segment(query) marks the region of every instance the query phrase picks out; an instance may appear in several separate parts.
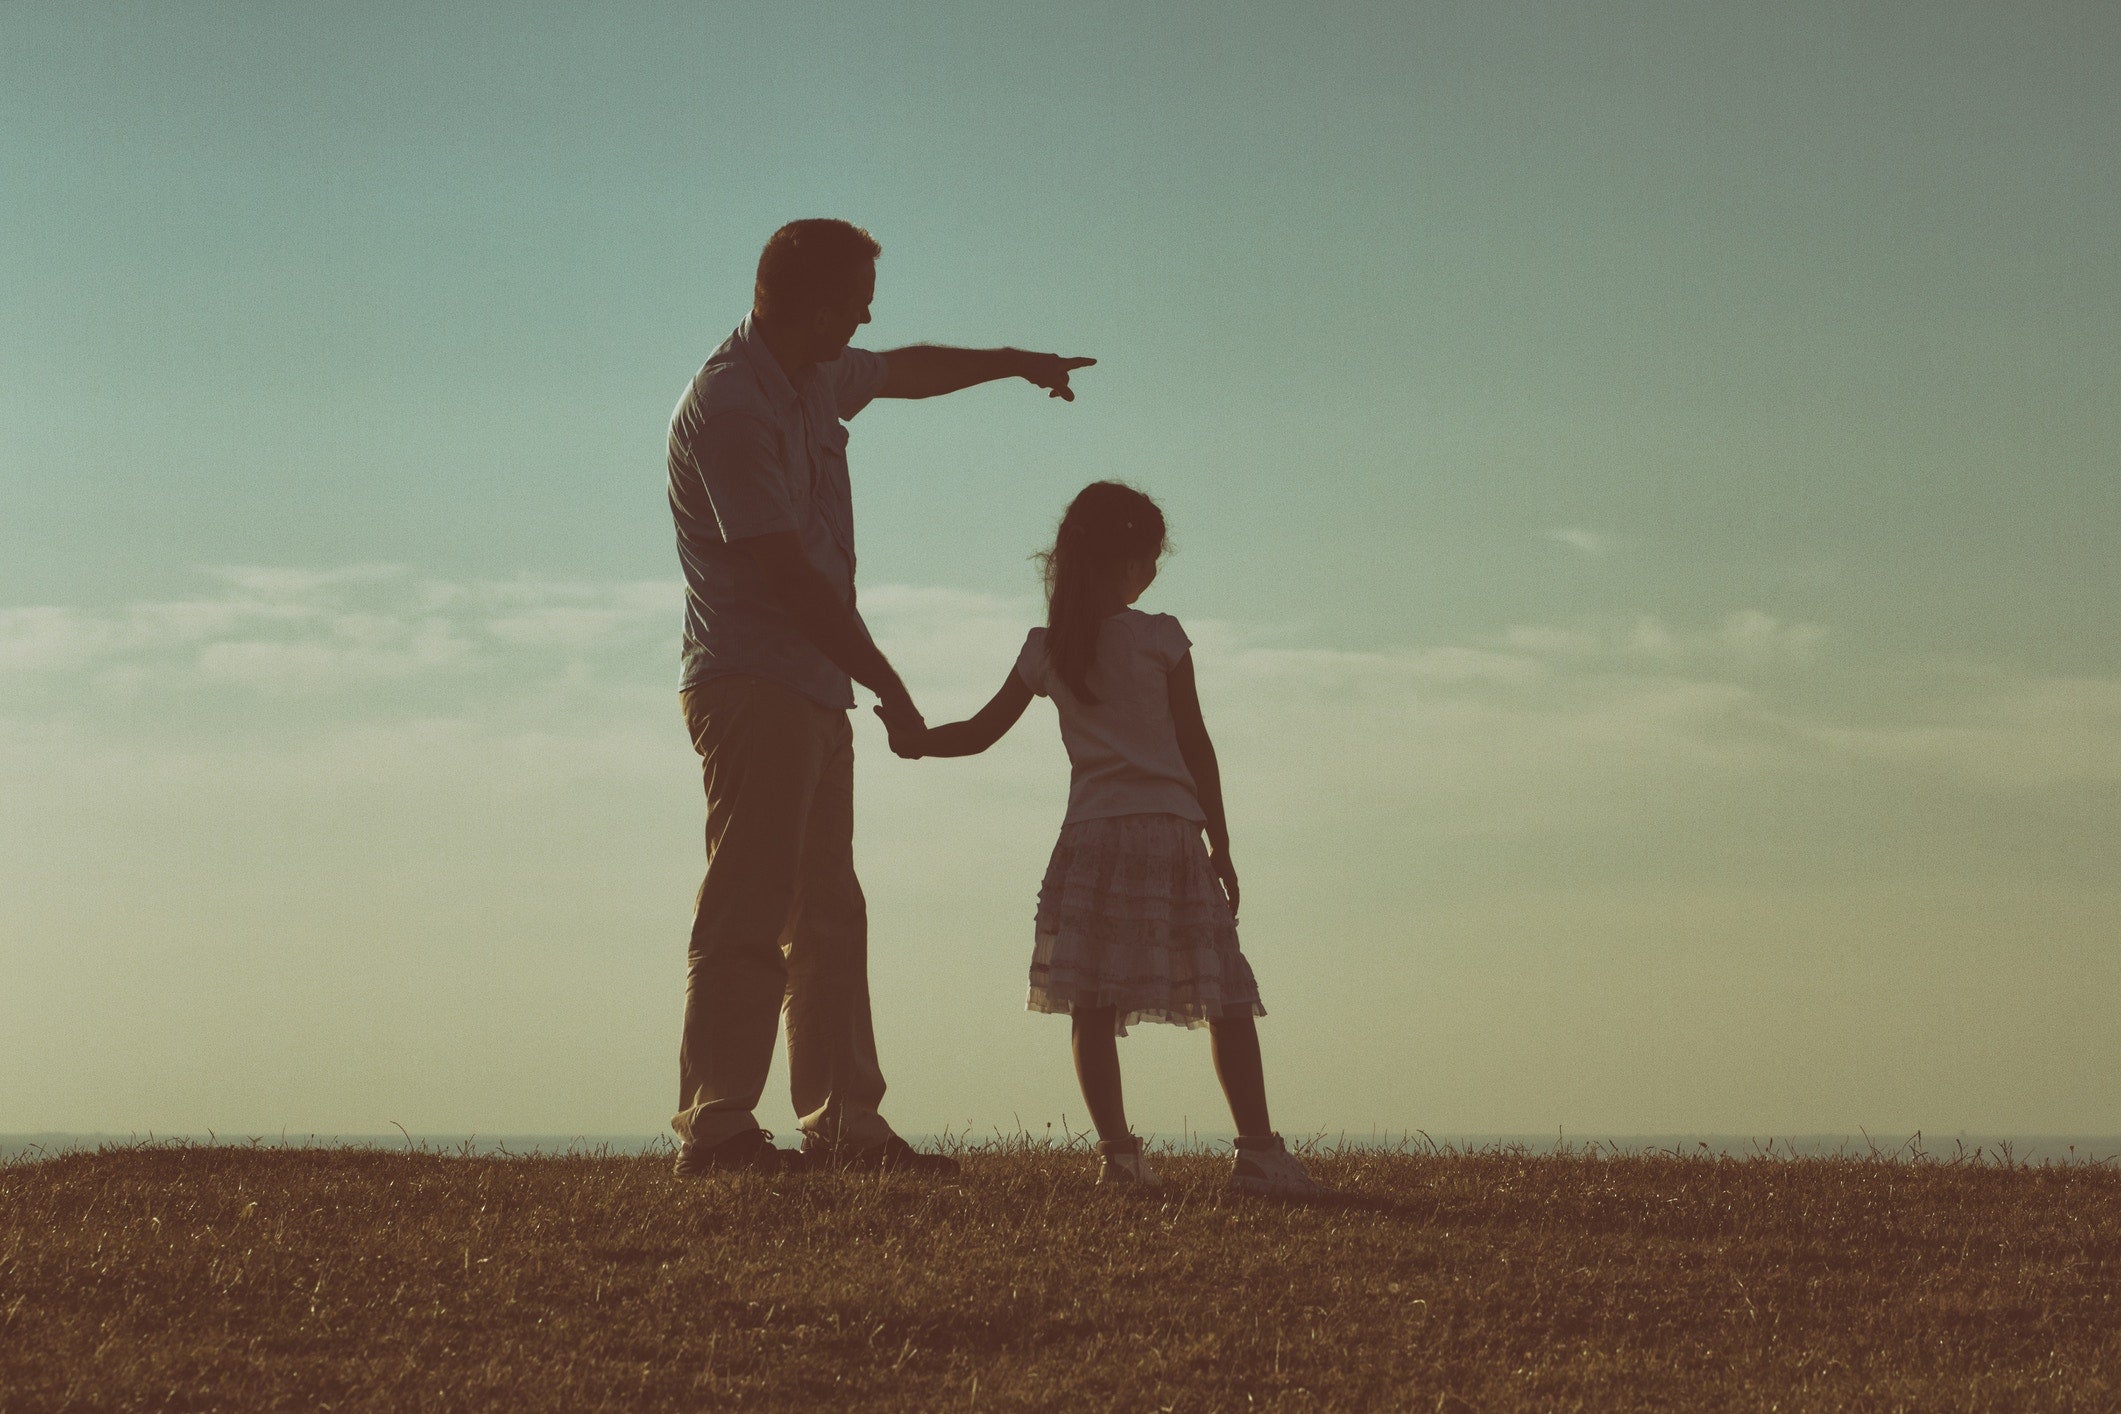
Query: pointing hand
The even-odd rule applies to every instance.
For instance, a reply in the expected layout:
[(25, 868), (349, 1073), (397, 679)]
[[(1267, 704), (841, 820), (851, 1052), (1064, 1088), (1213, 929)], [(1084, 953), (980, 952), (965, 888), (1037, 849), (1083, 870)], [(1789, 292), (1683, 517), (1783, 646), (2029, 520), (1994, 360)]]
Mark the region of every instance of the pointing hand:
[(1073, 370), (1093, 365), (1095, 358), (1079, 357), (1067, 358), (1050, 354), (1030, 353), (1025, 355), (1026, 365), (1021, 375), (1028, 381), (1047, 390), (1050, 397), (1073, 402), (1074, 395), (1069, 385), (1069, 375)]

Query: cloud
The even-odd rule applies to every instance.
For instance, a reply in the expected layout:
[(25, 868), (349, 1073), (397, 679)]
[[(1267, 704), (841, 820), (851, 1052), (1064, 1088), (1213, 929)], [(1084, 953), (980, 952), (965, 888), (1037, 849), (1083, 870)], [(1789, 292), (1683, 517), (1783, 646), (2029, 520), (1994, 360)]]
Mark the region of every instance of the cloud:
[(110, 626), (68, 608), (56, 606), (30, 606), (0, 609), (0, 672), (40, 672), (76, 670), (86, 665), (103, 653), (111, 636)]
[(1721, 624), (1718, 634), (1724, 649), (1739, 658), (1748, 661), (1804, 660), (1826, 636), (1824, 627), (1809, 623), (1785, 623), (1760, 611), (1748, 609), (1732, 614)]
[(1546, 529), (1542, 534), (1544, 538), (1569, 547), (1588, 557), (1599, 558), (1608, 555), (1613, 547), (1613, 542), (1607, 537), (1595, 531), (1581, 527), (1561, 527)]
[[(1483, 642), (1354, 649), (1293, 645), (1277, 629), (1218, 619), (1189, 622), (1210, 728), (1229, 755), (1231, 779), (1278, 819), (1330, 829), (1333, 820), (1383, 815), (1423, 831), (1459, 834), (1576, 827), (1631, 807), (1654, 812), (1687, 795), (1728, 794), (1734, 779), (1788, 765), (1800, 753), (1822, 760), (1817, 743), (1794, 741), (1757, 676), (1764, 650), (1795, 672), (1818, 634), (1755, 612), (1685, 631), (1650, 620), (1585, 627), (1525, 627)], [(933, 720), (975, 708), (1001, 681), (1037, 611), (1034, 601), (892, 586), (864, 596), (865, 614)], [(1048, 730), (1035, 710), (1028, 729)]]
[(1675, 627), (1654, 616), (1574, 626), (1515, 625), (1502, 635), (1503, 646), (1547, 660), (1607, 661), (1692, 667), (1697, 670), (1804, 664), (1828, 635), (1825, 627), (1807, 622), (1786, 622), (1755, 608), (1733, 612), (1717, 623), (1699, 628)]
[(29, 678), (90, 674), (98, 683), (134, 692), (150, 687), (176, 692), (236, 689), (280, 696), (361, 690), (365, 687), (495, 671), (523, 678), (578, 676), (583, 660), (641, 658), (653, 644), (674, 650), (683, 592), (676, 580), (606, 582), (515, 580), (449, 582), (416, 578), (400, 565), (358, 565), (334, 569), (211, 566), (200, 571), (218, 590), (186, 598), (139, 602), (107, 610), (52, 605), (0, 609), (0, 687), (23, 689)]
[(307, 599), (350, 586), (374, 585), (403, 579), (407, 572), (405, 566), (392, 564), (358, 564), (326, 569), (264, 566), (208, 566), (203, 572), (213, 578), (262, 599), (283, 601)]
[(1950, 775), (1997, 789), (2041, 789), (2121, 785), (2121, 680), (2079, 677), (2031, 676), (1985, 673), (1955, 696), (1926, 705), (1924, 721), (1884, 726), (1848, 726), (1829, 723), (1808, 724), (1802, 729), (1815, 742), (1849, 758)]
[(478, 645), (455, 626), (441, 619), (409, 621), (385, 615), (337, 615), (318, 636), (299, 640), (248, 639), (211, 642), (202, 646), (192, 664), (198, 681), (241, 685), (272, 693), (317, 692), (401, 679), (462, 664), (478, 653)]
[[(1329, 810), (1350, 799), (1421, 800), (1474, 830), (1586, 812), (1616, 799), (1731, 787), (1738, 778), (1851, 765), (1951, 779), (1984, 790), (2034, 790), (2121, 777), (2121, 685), (2113, 680), (1899, 665), (1896, 701), (1860, 692), (1868, 668), (1827, 655), (1827, 629), (1748, 607), (1688, 625), (1653, 616), (1511, 627), (1482, 640), (1358, 648), (1296, 644), (1274, 627), (1208, 619), (1189, 624), (1213, 728), (1273, 763), (1255, 777), (1280, 781), (1290, 808)], [(673, 687), (682, 591), (676, 580), (436, 580), (390, 564), (330, 568), (220, 567), (204, 571), (205, 593), (103, 609), (48, 605), (0, 609), (0, 708), (21, 723), (72, 724), (84, 739), (175, 740), (184, 722), (194, 742), (241, 732), (285, 744), (408, 722), (453, 721), (457, 735), (534, 736), (559, 753), (570, 734), (606, 740), (608, 723), (634, 713), (660, 733)], [(864, 591), (864, 614), (934, 720), (973, 711), (1003, 680), (1039, 607), (1031, 596), (992, 596), (933, 586), (883, 585)], [(1860, 721), (1832, 704), (1861, 697), (1873, 706)]]

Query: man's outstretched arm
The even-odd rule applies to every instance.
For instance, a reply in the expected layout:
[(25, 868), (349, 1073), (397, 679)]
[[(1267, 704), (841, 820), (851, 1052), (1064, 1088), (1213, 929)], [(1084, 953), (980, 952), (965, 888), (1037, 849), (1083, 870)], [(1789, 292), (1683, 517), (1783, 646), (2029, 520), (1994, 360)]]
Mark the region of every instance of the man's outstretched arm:
[(925, 345), (917, 345), (883, 352), (888, 374), (878, 396), (909, 399), (932, 397), (993, 380), (1018, 376), (1048, 391), (1050, 396), (1073, 401), (1068, 376), (1073, 370), (1096, 363), (1091, 357), (1068, 357), (1006, 348), (981, 350)]

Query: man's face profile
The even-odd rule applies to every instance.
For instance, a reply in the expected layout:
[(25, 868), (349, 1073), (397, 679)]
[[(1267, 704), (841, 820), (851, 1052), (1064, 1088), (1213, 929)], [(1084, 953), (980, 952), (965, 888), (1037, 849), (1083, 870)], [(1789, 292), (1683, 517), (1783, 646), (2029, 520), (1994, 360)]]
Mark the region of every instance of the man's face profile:
[(845, 300), (818, 313), (816, 327), (819, 340), (819, 361), (824, 362), (837, 358), (848, 347), (857, 329), (870, 321), (870, 309), (875, 287), (875, 266), (871, 261), (857, 277), (854, 286)]

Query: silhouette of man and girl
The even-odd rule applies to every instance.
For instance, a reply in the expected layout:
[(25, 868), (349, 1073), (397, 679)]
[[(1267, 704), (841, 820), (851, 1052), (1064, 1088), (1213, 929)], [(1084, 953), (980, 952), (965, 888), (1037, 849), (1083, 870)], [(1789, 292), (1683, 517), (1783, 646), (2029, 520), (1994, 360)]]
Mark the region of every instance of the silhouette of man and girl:
[[(1270, 1125), (1255, 1018), (1266, 1013), (1237, 936), (1238, 889), (1214, 750), (1200, 712), (1188, 639), (1176, 619), (1132, 608), (1154, 581), (1168, 540), (1156, 502), (1131, 487), (1099, 480), (1074, 497), (1043, 560), (1048, 609), (990, 702), (969, 720), (929, 728), (857, 611), (846, 424), (874, 398), (927, 398), (1001, 378), (1021, 378), (1071, 402), (1070, 374), (1095, 360), (1013, 350), (913, 346), (877, 353), (850, 346), (870, 312), (879, 246), (864, 230), (839, 220), (801, 220), (775, 231), (759, 260), (752, 311), (691, 380), (670, 423), (668, 487), (688, 599), (679, 704), (704, 774), (707, 862), (691, 928), (680, 1061), (677, 1174), (855, 1165), (948, 1178), (956, 1161), (909, 1146), (878, 1112), (885, 1088), (871, 1027), (865, 903), (853, 866), (853, 682), (872, 690), (893, 751), (905, 759), (973, 755), (993, 745), (1040, 695), (1054, 702), (1072, 773), (1063, 825), (1037, 896), (1028, 1007), (1071, 1017), (1074, 1066), (1097, 1133), (1098, 1183), (1152, 1189), (1162, 1184), (1126, 1120), (1116, 1038), (1141, 1019), (1209, 1028), (1213, 1062), (1237, 1127), (1230, 1184), (1244, 1192), (1303, 1197), (1319, 1190)], [(755, 1118), (783, 1018), (801, 1149), (778, 1149)]]

